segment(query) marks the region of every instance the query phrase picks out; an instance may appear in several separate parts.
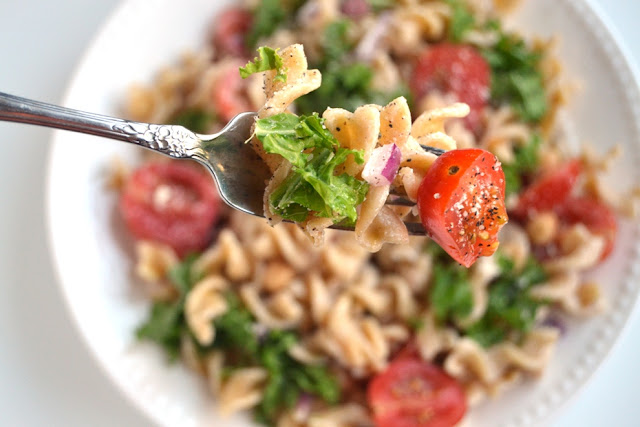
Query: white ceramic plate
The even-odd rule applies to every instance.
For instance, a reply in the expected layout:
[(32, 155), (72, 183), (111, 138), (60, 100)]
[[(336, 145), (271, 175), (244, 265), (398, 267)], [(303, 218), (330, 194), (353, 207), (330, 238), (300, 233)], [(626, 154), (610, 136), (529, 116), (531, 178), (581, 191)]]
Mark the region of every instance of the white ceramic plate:
[[(147, 304), (132, 284), (130, 249), (115, 210), (116, 200), (105, 188), (106, 168), (112, 158), (135, 156), (139, 152), (123, 143), (59, 131), (55, 135), (50, 160), (47, 201), (51, 248), (62, 291), (82, 336), (106, 373), (132, 401), (154, 420), (163, 425), (221, 425), (203, 381), (179, 365), (168, 366), (157, 347), (136, 343), (132, 332), (146, 314)], [(560, 35), (560, 53), (569, 75), (577, 77), (583, 88), (567, 111), (566, 126), (575, 141), (589, 142), (603, 151), (617, 143), (623, 144), (625, 155), (611, 175), (610, 183), (624, 187), (639, 184), (640, 98), (637, 85), (620, 49), (603, 22), (586, 0), (527, 0), (514, 20), (525, 34)], [(150, 80), (155, 71), (176, 59), (182, 51), (201, 47), (213, 12), (232, 1), (191, 0), (178, 2), (169, 0), (124, 0), (91, 45), (68, 90), (64, 105), (95, 112), (116, 115), (129, 83)], [(568, 334), (561, 340), (551, 366), (540, 380), (528, 382), (494, 401), (473, 410), (467, 421), (470, 426), (517, 426), (535, 424), (547, 419), (582, 386), (605, 357), (623, 328), (638, 294), (636, 283), (640, 277), (640, 231), (636, 225), (626, 224), (612, 260), (594, 274), (602, 281), (609, 301), (609, 310), (605, 315), (570, 325)], [(239, 416), (226, 421), (225, 426), (249, 425), (249, 417)]]

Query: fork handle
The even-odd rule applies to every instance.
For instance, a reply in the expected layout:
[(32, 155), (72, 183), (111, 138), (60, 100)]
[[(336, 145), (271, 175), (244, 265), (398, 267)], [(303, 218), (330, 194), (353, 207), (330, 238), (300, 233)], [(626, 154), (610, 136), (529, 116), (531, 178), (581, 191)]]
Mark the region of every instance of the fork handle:
[(200, 140), (194, 133), (181, 126), (151, 124), (131, 121), (54, 105), (24, 98), (0, 92), (0, 120), (14, 122), (37, 125), (89, 134), (129, 142), (154, 151), (177, 158), (190, 158), (200, 151)]

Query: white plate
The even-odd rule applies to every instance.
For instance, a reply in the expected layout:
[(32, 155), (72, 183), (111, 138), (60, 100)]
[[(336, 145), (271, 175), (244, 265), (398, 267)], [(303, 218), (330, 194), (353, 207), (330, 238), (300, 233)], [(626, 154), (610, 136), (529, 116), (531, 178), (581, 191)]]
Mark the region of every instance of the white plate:
[[(142, 295), (136, 292), (131, 279), (131, 256), (115, 209), (116, 199), (105, 188), (105, 170), (113, 157), (136, 156), (136, 149), (121, 143), (57, 130), (50, 158), (47, 205), (51, 248), (62, 291), (81, 334), (106, 373), (136, 405), (158, 423), (165, 425), (221, 425), (203, 381), (179, 365), (167, 366), (164, 357), (156, 347), (135, 342), (132, 332), (146, 314), (147, 305)], [(624, 188), (639, 184), (640, 98), (638, 88), (624, 56), (603, 22), (586, 0), (527, 0), (515, 19), (520, 29), (527, 34), (560, 35), (560, 53), (568, 74), (579, 78), (582, 88), (567, 112), (567, 126), (575, 140), (591, 143), (603, 152), (614, 144), (622, 144), (625, 155), (611, 175), (610, 182)], [(127, 0), (115, 11), (90, 47), (68, 90), (64, 105), (95, 112), (116, 115), (129, 83), (137, 81), (149, 81), (156, 70), (173, 61), (186, 49), (201, 47), (213, 12), (232, 1), (191, 0), (178, 2), (167, 0)], [(620, 333), (638, 296), (637, 282), (640, 277), (640, 231), (637, 224), (625, 224), (612, 260), (593, 274), (602, 281), (610, 308), (603, 316), (571, 324), (568, 334), (560, 341), (554, 361), (541, 379), (529, 382), (474, 410), (468, 418), (468, 425), (513, 426), (536, 424), (547, 419), (583, 385), (606, 356)], [(226, 421), (225, 425), (235, 426), (248, 425), (249, 417), (239, 416)]]

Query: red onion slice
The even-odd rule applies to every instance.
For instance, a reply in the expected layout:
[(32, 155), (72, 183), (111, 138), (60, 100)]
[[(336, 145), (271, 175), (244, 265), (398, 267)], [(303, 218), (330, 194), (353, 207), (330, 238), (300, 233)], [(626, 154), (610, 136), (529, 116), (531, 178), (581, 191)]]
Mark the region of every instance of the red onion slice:
[(312, 408), (313, 398), (310, 394), (306, 393), (302, 393), (299, 398), (296, 404), (294, 412), (294, 419), (299, 422), (304, 422), (308, 420), (311, 413)]
[(368, 162), (366, 163), (362, 172), (362, 178), (367, 181), (370, 185), (375, 186), (390, 185), (398, 171), (402, 156), (400, 150), (396, 144), (392, 143), (374, 149)]
[(374, 54), (379, 48), (390, 27), (391, 21), (391, 15), (388, 13), (383, 13), (378, 18), (376, 22), (363, 36), (355, 49), (355, 57), (360, 61), (370, 63), (374, 58)]
[(356, 20), (365, 16), (372, 10), (367, 0), (343, 0), (340, 8), (342, 13), (352, 19), (356, 19)]
[(298, 11), (296, 18), (297, 22), (303, 26), (308, 25), (313, 21), (320, 11), (320, 7), (317, 1), (309, 1), (302, 6)]

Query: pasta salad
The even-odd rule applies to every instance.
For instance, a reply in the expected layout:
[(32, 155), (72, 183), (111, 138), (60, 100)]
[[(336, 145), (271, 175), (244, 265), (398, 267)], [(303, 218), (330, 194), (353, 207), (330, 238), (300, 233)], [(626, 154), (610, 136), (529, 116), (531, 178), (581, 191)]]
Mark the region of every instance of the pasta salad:
[[(260, 120), (279, 116), (277, 93), (288, 82), (307, 79), (308, 86), (296, 85), (285, 101), (297, 117), (317, 117), (345, 151), (345, 159), (337, 166), (349, 176), (367, 176), (356, 150), (372, 153), (390, 141), (401, 151), (397, 173), (381, 185), (372, 185), (388, 177), (374, 173), (358, 208), (355, 234), (326, 228), (335, 217), (294, 217), (303, 227), (278, 222), (276, 217), (300, 212), (271, 201), (292, 167), (264, 154), (275, 176), (265, 198), (265, 209), (284, 206), (267, 221), (229, 210), (219, 201), (212, 179), (195, 165), (150, 157), (130, 170), (120, 166), (112, 181), (120, 191), (120, 211), (135, 241), (136, 273), (153, 304), (147, 319), (135, 332), (140, 339), (158, 343), (172, 360), (179, 360), (204, 377), (222, 415), (250, 409), (259, 423), (281, 426), (453, 426), (487, 397), (496, 397), (517, 382), (542, 375), (564, 330), (560, 317), (597, 315), (605, 307), (597, 284), (586, 280), (583, 273), (607, 259), (616, 243), (617, 218), (614, 209), (605, 200), (599, 178), (608, 164), (587, 152), (577, 157), (567, 156), (554, 122), (567, 97), (550, 42), (528, 41), (503, 29), (500, 20), (505, 3), (456, 0), (249, 0), (218, 15), (205, 48), (160, 71), (152, 84), (132, 86), (126, 105), (129, 117), (136, 120), (180, 124), (200, 133), (215, 132), (240, 111), (260, 111)], [(483, 149), (498, 157), (505, 177), (506, 206), (510, 221), (500, 232), (500, 245), (493, 256), (480, 258), (467, 269), (431, 239), (406, 235), (401, 220), (418, 217), (414, 208), (383, 206), (392, 184), (414, 202), (421, 198), (420, 184), (427, 173), (437, 173), (436, 156), (421, 149), (422, 144), (452, 152)], [(283, 60), (291, 53), (298, 59), (286, 65), (285, 82), (275, 66), (265, 77), (251, 72), (244, 80), (239, 72), (254, 56), (257, 46), (273, 46)], [(445, 190), (429, 189), (425, 196), (435, 206)], [(256, 125), (256, 138), (267, 135)]]

